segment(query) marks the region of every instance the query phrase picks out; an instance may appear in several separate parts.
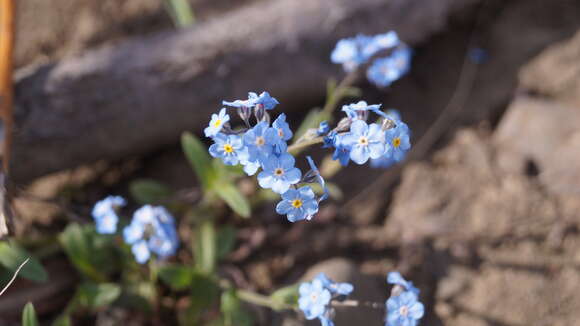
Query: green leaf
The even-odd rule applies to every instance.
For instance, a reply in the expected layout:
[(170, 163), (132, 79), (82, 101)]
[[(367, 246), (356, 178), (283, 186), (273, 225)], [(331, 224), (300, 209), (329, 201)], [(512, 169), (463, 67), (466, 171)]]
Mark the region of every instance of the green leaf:
[(205, 190), (208, 190), (218, 178), (218, 175), (206, 148), (200, 140), (190, 133), (184, 132), (181, 139), (182, 148), (187, 158), (194, 170), (201, 184)]
[(104, 281), (106, 278), (102, 272), (111, 266), (111, 259), (105, 247), (106, 243), (99, 243), (95, 239), (94, 232), (89, 228), (84, 228), (77, 224), (73, 223), (68, 225), (66, 229), (59, 235), (59, 240), (70, 260), (80, 272), (96, 281)]
[(78, 289), (77, 296), (79, 303), (84, 306), (91, 309), (95, 310), (95, 309), (110, 305), (112, 303), (118, 298), (121, 293), (119, 285), (112, 283), (100, 283), (100, 284), (89, 282), (87, 282), (80, 285)]
[(71, 326), (72, 324), (69, 316), (68, 315), (64, 315), (59, 317), (50, 325), (55, 326)]
[(166, 186), (154, 180), (148, 179), (139, 179), (132, 182), (129, 187), (129, 190), (133, 198), (140, 204), (156, 204), (161, 202), (172, 196), (173, 192)]
[(293, 284), (295, 285), (288, 286), (281, 288), (274, 292), (270, 295), (270, 299), (276, 304), (282, 307), (286, 306), (296, 306), (297, 304), (299, 295), (298, 290), (299, 284)]
[(214, 279), (206, 274), (202, 271), (194, 271), (192, 279), (192, 283), (190, 295), (190, 306), (187, 313), (188, 317), (194, 321), (201, 316), (204, 312), (208, 310), (207, 308), (215, 304), (218, 298), (219, 298), (220, 288)]
[(22, 247), (13, 242), (9, 243), (5, 242), (0, 242), (0, 264), (7, 268), (11, 273), (15, 273), (19, 266), (27, 259), (30, 259), (19, 272), (19, 276), (38, 282), (47, 282), (48, 276), (40, 261), (34, 257)]
[(32, 303), (28, 302), (25, 306), (23, 310), (22, 317), (22, 325), (25, 326), (38, 326), (39, 323), (36, 314), (34, 307)]
[(194, 23), (195, 19), (194, 18), (193, 10), (188, 0), (167, 0), (167, 9), (174, 23), (177, 27), (181, 28), (189, 26)]
[(236, 239), (236, 231), (234, 227), (228, 224), (227, 226), (220, 228), (217, 234), (217, 255), (219, 260), (227, 256), (231, 252), (234, 247)]
[(250, 216), (251, 212), (250, 204), (245, 196), (231, 183), (221, 182), (220, 184), (216, 184), (212, 189), (216, 192), (218, 196), (226, 202), (231, 209), (239, 215), (246, 218)]
[(187, 266), (181, 265), (172, 264), (172, 265), (161, 266), (158, 271), (160, 279), (164, 282), (174, 290), (179, 291), (187, 288), (191, 286), (192, 276), (192, 272), (191, 268)]
[(224, 325), (227, 326), (242, 325), (240, 326), (248, 325), (248, 326), (253, 324), (252, 316), (249, 314), (242, 308), (241, 303), (234, 289), (230, 289), (222, 293), (221, 300), (221, 304), (220, 308), (224, 317)]
[(199, 269), (209, 275), (214, 272), (217, 260), (216, 237), (216, 233), (214, 225), (212, 221), (208, 219), (203, 221), (197, 228), (196, 233), (195, 252), (196, 264)]

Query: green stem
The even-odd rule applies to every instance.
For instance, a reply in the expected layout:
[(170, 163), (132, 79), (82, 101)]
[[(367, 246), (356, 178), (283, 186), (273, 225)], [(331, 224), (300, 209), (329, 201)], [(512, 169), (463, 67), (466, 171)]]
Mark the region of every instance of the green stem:
[(312, 139), (300, 142), (292, 145), (287, 148), (288, 152), (290, 152), (295, 155), (301, 150), (312, 145), (319, 144), (323, 142), (323, 137), (317, 137)]
[(345, 76), (342, 80), (337, 86), (332, 94), (328, 98), (322, 110), (322, 113), (330, 116), (335, 109), (337, 105), (343, 98), (346, 94), (347, 89), (354, 83), (357, 77), (356, 71), (354, 71)]
[(236, 293), (238, 298), (249, 303), (270, 308), (270, 309), (278, 311), (281, 310), (291, 310), (295, 308), (290, 305), (275, 302), (268, 296), (262, 295), (251, 291), (243, 290), (237, 290)]
[(192, 8), (188, 0), (167, 0), (168, 10), (173, 20), (175, 25), (180, 28), (186, 27), (192, 24), (195, 20)]

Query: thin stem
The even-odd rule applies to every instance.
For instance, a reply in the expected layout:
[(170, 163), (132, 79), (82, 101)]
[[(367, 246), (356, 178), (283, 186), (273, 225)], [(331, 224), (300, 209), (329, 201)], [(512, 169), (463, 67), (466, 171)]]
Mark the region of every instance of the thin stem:
[(302, 149), (309, 146), (322, 143), (323, 141), (323, 137), (317, 137), (312, 139), (300, 142), (292, 145), (287, 148), (288, 152), (297, 152)]
[(239, 299), (252, 304), (269, 308), (276, 311), (283, 310), (292, 310), (295, 308), (290, 305), (278, 302), (273, 301), (269, 296), (263, 295), (252, 291), (241, 289), (235, 289), (232, 285), (228, 280), (222, 279), (219, 283), (220, 287), (225, 290), (232, 289), (234, 288)]
[(374, 309), (384, 309), (385, 307), (384, 303), (372, 302), (365, 301), (349, 300), (346, 300), (342, 301), (331, 301), (331, 306), (336, 307), (368, 307)]
[(356, 70), (346, 75), (342, 80), (336, 87), (333, 94), (328, 98), (321, 112), (329, 115), (333, 112), (336, 106), (340, 100), (344, 97), (344, 93), (346, 89), (352, 85), (356, 80), (358, 75)]
[(5, 287), (0, 291), (0, 296), (2, 296), (5, 291), (9, 288), (12, 283), (13, 283), (17, 276), (20, 271), (29, 260), (31, 258), (27, 258), (26, 260), (22, 262), (20, 266), (17, 268), (12, 277)]

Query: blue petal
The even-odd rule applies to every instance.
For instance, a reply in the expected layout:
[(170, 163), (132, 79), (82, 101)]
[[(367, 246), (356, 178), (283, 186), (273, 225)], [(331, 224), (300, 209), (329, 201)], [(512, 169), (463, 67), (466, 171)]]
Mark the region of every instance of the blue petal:
[(350, 157), (355, 163), (360, 164), (358, 165), (363, 164), (367, 162), (369, 158), (369, 152), (367, 148), (362, 146), (354, 146), (351, 151), (350, 153)]
[(364, 121), (360, 120), (355, 120), (351, 125), (350, 132), (355, 135), (359, 136), (360, 135), (366, 135), (368, 131), (368, 126)]
[(302, 176), (301, 171), (297, 168), (291, 168), (290, 170), (286, 171), (285, 176), (286, 179), (289, 184), (295, 184), (299, 182)]
[(136, 260), (139, 264), (143, 264), (149, 260), (150, 256), (150, 252), (148, 247), (146, 241), (142, 240), (137, 242), (133, 245), (131, 249), (133, 254), (134, 254)]

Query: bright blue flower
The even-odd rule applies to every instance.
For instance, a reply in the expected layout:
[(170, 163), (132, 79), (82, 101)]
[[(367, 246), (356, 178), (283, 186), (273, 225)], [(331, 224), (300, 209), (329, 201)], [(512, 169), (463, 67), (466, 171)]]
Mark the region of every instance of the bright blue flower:
[(350, 155), (352, 146), (351, 145), (344, 142), (344, 135), (336, 135), (334, 138), (334, 142), (335, 150), (332, 156), (333, 161), (334, 160), (338, 160), (341, 165), (344, 166), (348, 166), (350, 159)]
[(248, 100), (236, 100), (232, 102), (224, 101), (223, 100), (222, 104), (227, 106), (239, 108), (245, 107), (246, 108), (251, 108), (258, 104), (263, 105), (266, 110), (273, 109), (279, 102), (274, 98), (270, 96), (268, 92), (263, 92), (259, 95), (253, 92), (248, 92)]
[(322, 121), (319, 125), (317, 131), (317, 135), (320, 136), (327, 134), (330, 130), (330, 127), (327, 121)]
[(363, 164), (367, 162), (369, 158), (378, 158), (385, 153), (385, 142), (384, 144), (385, 135), (380, 126), (374, 123), (369, 126), (367, 123), (361, 120), (355, 120), (351, 126), (350, 133), (343, 135), (342, 142), (351, 147), (350, 156), (351, 160), (358, 164)]
[(386, 302), (387, 315), (386, 320), (386, 326), (417, 326), (418, 320), (422, 318), (424, 314), (424, 307), (422, 303), (418, 301), (417, 295), (411, 292), (407, 291), (395, 296), (389, 298)]
[(212, 114), (212, 117), (209, 123), (209, 126), (204, 129), (205, 136), (208, 137), (212, 137), (218, 134), (221, 130), (224, 124), (228, 122), (230, 119), (229, 115), (226, 113), (226, 109), (222, 108), (219, 113), (220, 114)]
[[(306, 157), (311, 170), (306, 174), (312, 177), (317, 183), (319, 183), (323, 191), (323, 195), (318, 199), (318, 203), (328, 198), (329, 196), (329, 191), (325, 184), (325, 181), (317, 167), (314, 162), (310, 156)], [(305, 181), (308, 182), (310, 181)]]
[(368, 36), (360, 34), (353, 38), (349, 38), (340, 40), (331, 54), (331, 61), (334, 63), (342, 64), (344, 70), (348, 72), (354, 70), (360, 65), (365, 63), (374, 55), (380, 51), (394, 47), (400, 43), (396, 33), (393, 31), (390, 32), (373, 36)]
[(298, 189), (290, 189), (282, 194), (282, 201), (279, 202), (276, 207), (276, 213), (283, 215), (287, 215), (287, 219), (291, 222), (299, 221), (304, 219), (309, 220), (318, 212), (318, 202), (312, 189), (308, 186), (305, 186)]
[(212, 157), (221, 158), (225, 165), (234, 165), (238, 164), (240, 160), (247, 160), (248, 151), (244, 149), (243, 141), (241, 137), (237, 135), (226, 135), (222, 133), (218, 133), (213, 139), (215, 143), (210, 146), (209, 152)]
[(420, 290), (414, 286), (412, 282), (410, 281), (405, 280), (399, 272), (389, 272), (387, 276), (387, 282), (390, 284), (399, 285), (403, 287), (406, 291), (410, 291), (418, 296), (420, 292)]
[(109, 196), (104, 199), (96, 203), (92, 211), (92, 215), (95, 221), (96, 225), (96, 229), (97, 233), (104, 234), (111, 234), (115, 233), (117, 229), (117, 225), (119, 218), (117, 214), (117, 209), (126, 205), (126, 201), (122, 197), (118, 196)]
[(286, 121), (286, 115), (282, 112), (273, 123), (272, 126), (277, 132), (278, 135), (282, 140), (287, 141), (291, 139), (293, 135), (288, 123)]
[(345, 112), (350, 119), (359, 119), (366, 120), (367, 111), (372, 111), (376, 113), (382, 113), (380, 110), (381, 104), (368, 105), (366, 101), (359, 101), (359, 102), (346, 105), (342, 105), (342, 111)]
[(335, 147), (336, 140), (338, 136), (336, 131), (330, 131), (323, 139), (323, 148), (328, 148)]
[(122, 230), (125, 242), (132, 246), (132, 251), (137, 262), (141, 264), (145, 263), (150, 257), (152, 252), (162, 259), (175, 254), (179, 244), (174, 220), (170, 213), (164, 208), (160, 206), (145, 205), (136, 211), (130, 224)]
[(324, 273), (320, 273), (314, 278), (321, 281), (324, 287), (325, 288), (331, 292), (331, 294), (344, 295), (348, 295), (352, 292), (354, 288), (352, 284), (348, 283), (341, 283), (335, 282), (329, 278)]
[(389, 147), (388, 154), (394, 162), (399, 162), (403, 160), (411, 147), (410, 140), (410, 132), (408, 127), (405, 123), (401, 121), (396, 121), (396, 127), (389, 129), (385, 131), (385, 136), (386, 142)]
[(276, 143), (280, 141), (277, 133), (272, 127), (271, 129), (266, 121), (262, 121), (254, 127), (246, 132), (243, 137), (244, 143), (248, 149), (249, 156), (248, 160), (253, 162), (257, 161), (261, 161), (269, 156), (272, 152)]
[(295, 167), (295, 160), (293, 156), (287, 153), (284, 153), (279, 156), (273, 155), (263, 160), (262, 165), (263, 171), (259, 173), (258, 178), (259, 185), (263, 188), (267, 189), (271, 189), (275, 192), (281, 194), (286, 192), (290, 187), (290, 186), (299, 182), (301, 178), (301, 171)]
[(321, 318), (328, 319), (324, 316), (326, 312), (331, 299), (331, 295), (330, 291), (326, 289), (321, 281), (315, 278), (312, 282), (307, 282), (300, 284), (299, 291), (300, 296), (298, 302), (299, 308), (304, 312), (306, 319), (310, 320), (323, 317)]
[(388, 57), (376, 59), (368, 69), (367, 72), (367, 78), (376, 85), (380, 87), (386, 87), (395, 81), (399, 79), (409, 71), (412, 52), (411, 49), (405, 46), (395, 49)]

